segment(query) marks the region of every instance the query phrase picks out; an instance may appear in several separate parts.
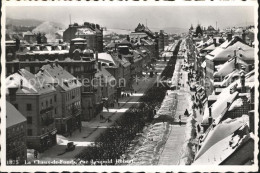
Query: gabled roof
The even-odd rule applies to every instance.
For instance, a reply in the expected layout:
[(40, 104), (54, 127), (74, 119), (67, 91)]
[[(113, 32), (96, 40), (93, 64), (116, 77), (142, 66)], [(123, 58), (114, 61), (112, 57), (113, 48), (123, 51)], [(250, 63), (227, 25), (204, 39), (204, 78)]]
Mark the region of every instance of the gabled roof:
[[(9, 94), (9, 92), (8, 88), (17, 88), (16, 94), (42, 94), (55, 91), (54, 87), (50, 85), (43, 83), (43, 81), (39, 78), (34, 75), (28, 71), (24, 69), (20, 69), (19, 72), (20, 73), (15, 73), (11, 75), (6, 78), (6, 93)], [(21, 80), (22, 82), (22, 88), (21, 85)]]
[(26, 118), (11, 104), (7, 101), (6, 102), (6, 128), (10, 127), (12, 126), (26, 121)]
[[(212, 109), (211, 107), (212, 113), (212, 118), (214, 119), (218, 118), (221, 114), (224, 114), (227, 108), (227, 102), (232, 103), (234, 100), (238, 93), (237, 91), (233, 93), (230, 93), (230, 89), (236, 85), (238, 83), (233, 83), (228, 86), (229, 87), (224, 88), (220, 94), (219, 93), (218, 98), (216, 102), (212, 104)], [(209, 113), (208, 105), (206, 103), (205, 110), (202, 121), (203, 124), (207, 124), (208, 123)]]
[(64, 69), (59, 65), (57, 65), (53, 64), (53, 65), (48, 64), (43, 66), (42, 66), (40, 71), (37, 73), (37, 77), (41, 78), (42, 79), (47, 83), (54, 84), (58, 84), (62, 89), (66, 91), (75, 88), (80, 87), (82, 86), (80, 82), (72, 75), (69, 72)]
[(213, 61), (218, 60), (227, 60), (229, 59), (228, 55), (234, 55), (234, 51), (236, 50), (237, 54), (238, 57), (243, 60), (254, 60), (254, 48), (251, 47), (239, 41), (238, 41), (224, 50), (223, 50), (214, 56)]
[[(107, 53), (98, 53), (98, 61), (101, 61), (99, 62), (110, 64), (111, 63), (115, 65), (116, 67), (117, 64), (113, 58), (112, 55), (111, 55)], [(97, 58), (95, 56), (97, 55), (94, 55), (94, 58)]]
[(235, 58), (233, 58), (231, 59), (226, 62), (219, 68), (217, 72), (214, 73), (214, 76), (225, 76), (229, 74), (233, 71), (234, 71), (235, 67), (234, 64), (235, 66)]
[[(251, 134), (247, 131), (249, 131), (248, 122), (248, 117), (247, 115), (243, 115), (242, 117), (234, 119), (227, 119), (210, 131), (207, 137), (203, 143), (201, 148), (197, 154), (194, 162), (193, 165), (220, 165), (226, 160), (235, 152), (241, 149), (241, 146), (250, 141), (248, 140), (252, 138)], [(251, 152), (249, 153), (253, 153), (254, 148), (251, 148)], [(243, 164), (241, 163), (237, 163), (237, 165)], [(240, 157), (244, 157), (241, 154)]]

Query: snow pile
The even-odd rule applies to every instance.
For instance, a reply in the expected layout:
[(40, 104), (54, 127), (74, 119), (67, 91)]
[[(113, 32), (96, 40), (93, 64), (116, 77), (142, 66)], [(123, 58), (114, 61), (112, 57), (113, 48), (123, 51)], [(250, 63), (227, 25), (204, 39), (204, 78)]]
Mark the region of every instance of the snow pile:
[(196, 137), (196, 121), (194, 117), (192, 116), (191, 116), (187, 119), (186, 123), (185, 138), (185, 143), (183, 144), (182, 153), (179, 165), (190, 165), (192, 162), (195, 155), (194, 151), (193, 150), (193, 143), (192, 143)]
[(243, 100), (240, 98), (239, 98), (235, 100), (231, 105), (229, 109), (229, 111), (233, 110), (242, 106), (243, 104)]
[(157, 123), (149, 126), (143, 130), (143, 133), (139, 134), (129, 147), (124, 155), (124, 159), (130, 161), (125, 163), (127, 163), (131, 165), (153, 165), (158, 161), (159, 157), (159, 153), (163, 145), (165, 144), (168, 132), (169, 132), (169, 127), (170, 127), (168, 123)]
[(173, 91), (168, 90), (166, 95), (162, 103), (160, 108), (154, 118), (157, 118), (163, 115), (167, 115), (171, 117), (172, 117), (172, 111), (175, 105), (174, 104), (175, 95)]

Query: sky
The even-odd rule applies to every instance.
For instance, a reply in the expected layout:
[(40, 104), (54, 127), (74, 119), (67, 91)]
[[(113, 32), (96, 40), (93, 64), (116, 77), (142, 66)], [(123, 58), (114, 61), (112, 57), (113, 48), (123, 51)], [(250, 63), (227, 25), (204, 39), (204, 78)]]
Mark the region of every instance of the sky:
[(170, 7), (160, 6), (114, 6), (110, 7), (100, 6), (67, 6), (63, 7), (59, 6), (52, 7), (48, 6), (42, 7), (37, 6), (35, 7), (30, 6), (24, 7), (10, 6), (6, 8), (6, 16), (10, 18), (19, 19), (36, 19), (61, 23), (67, 26), (70, 22), (70, 14), (72, 23), (76, 22), (80, 24), (87, 22), (96, 23), (108, 28), (123, 29), (132, 29), (136, 27), (138, 23), (142, 23), (146, 26), (146, 21), (149, 28), (164, 28), (168, 27), (189, 28), (192, 23), (194, 27), (199, 23), (204, 26), (212, 25), (215, 28), (217, 21), (217, 26), (221, 29), (225, 27), (232, 26), (243, 23), (254, 21), (254, 10), (252, 6), (210, 6), (194, 6), (190, 7), (184, 6), (174, 6)]

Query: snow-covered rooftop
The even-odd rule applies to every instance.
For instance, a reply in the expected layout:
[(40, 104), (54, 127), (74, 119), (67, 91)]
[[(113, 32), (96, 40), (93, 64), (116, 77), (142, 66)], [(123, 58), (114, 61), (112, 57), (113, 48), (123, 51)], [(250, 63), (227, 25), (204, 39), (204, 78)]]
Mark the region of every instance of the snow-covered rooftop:
[(229, 118), (216, 125), (215, 127), (210, 129), (209, 131), (206, 135), (200, 149), (196, 155), (195, 158), (196, 161), (201, 156), (208, 150), (217, 143), (225, 138), (229, 136), (242, 126), (250, 121), (248, 115), (242, 115), (244, 116), (235, 119), (231, 119)]
[[(241, 117), (234, 120), (232, 121), (234, 121), (230, 126), (232, 125), (232, 128), (227, 128), (224, 124), (223, 127), (218, 128), (218, 130), (216, 126), (215, 130), (216, 132), (211, 134), (218, 138), (217, 142), (213, 141), (208, 141), (209, 148), (202, 154), (198, 157), (196, 157), (196, 159), (193, 164), (194, 165), (219, 165), (225, 161), (227, 159), (236, 151), (240, 150), (241, 148), (240, 146), (248, 142), (250, 140), (248, 139), (253, 139), (253, 135), (252, 134), (248, 132), (248, 124), (244, 121), (240, 118), (244, 118), (245, 117)], [(251, 154), (253, 154), (253, 148), (249, 146), (251, 150)], [(212, 136), (209, 140), (214, 140)], [(237, 163), (238, 165), (242, 163)], [(242, 154), (241, 157), (243, 157)], [(248, 158), (243, 158), (246, 159)]]

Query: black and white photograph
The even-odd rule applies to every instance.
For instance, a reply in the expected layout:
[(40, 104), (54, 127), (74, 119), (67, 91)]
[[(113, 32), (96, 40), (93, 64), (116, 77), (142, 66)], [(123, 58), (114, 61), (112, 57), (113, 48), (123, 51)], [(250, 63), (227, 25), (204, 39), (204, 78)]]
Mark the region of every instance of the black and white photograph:
[(160, 166), (173, 166), (181, 171), (187, 168), (202, 168), (209, 171), (220, 171), (212, 168), (223, 168), (235, 171), (227, 166), (237, 166), (239, 170), (256, 171), (258, 167), (257, 155), (258, 151), (258, 71), (257, 8), (258, 4), (254, 1), (245, 5), (236, 3), (225, 5), (202, 5), (188, 5), (161, 4), (129, 5), (104, 5), (98, 4), (68, 5), (68, 2), (56, 5), (48, 5), (41, 3), (34, 5), (11, 4), (4, 2), (2, 24), (1, 86), (1, 164), (5, 170), (23, 170), (36, 166), (49, 171), (67, 166), (83, 169), (97, 167), (105, 171), (110, 165), (114, 171), (119, 167), (138, 168), (137, 166), (151, 166), (150, 171), (164, 171)]

